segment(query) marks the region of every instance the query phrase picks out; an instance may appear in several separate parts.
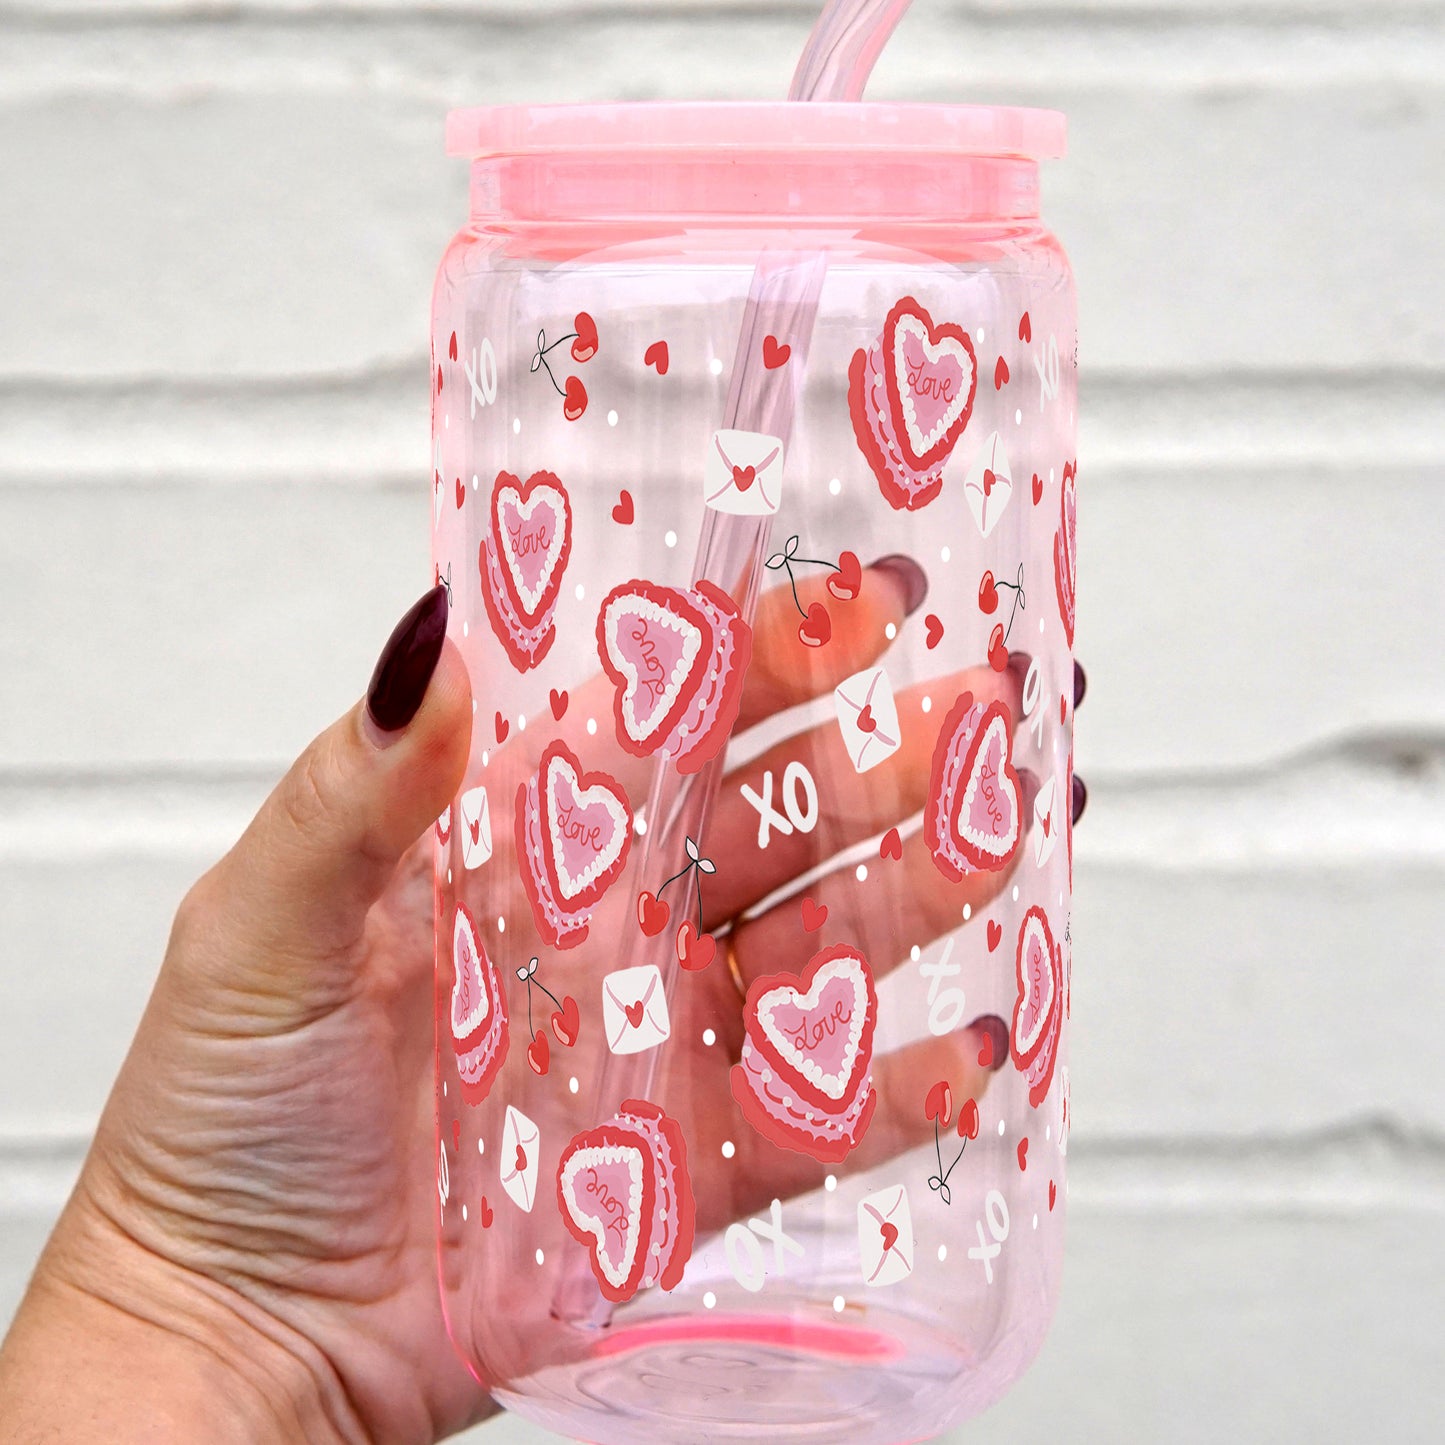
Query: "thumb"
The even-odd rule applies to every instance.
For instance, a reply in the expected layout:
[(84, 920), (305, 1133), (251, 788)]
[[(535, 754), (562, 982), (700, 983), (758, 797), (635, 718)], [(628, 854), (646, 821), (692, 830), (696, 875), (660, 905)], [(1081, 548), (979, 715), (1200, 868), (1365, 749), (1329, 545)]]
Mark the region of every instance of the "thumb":
[[(362, 934), (368, 910), (390, 882), (403, 855), (449, 803), (460, 784), (470, 751), (470, 681), (458, 650), (446, 638), (449, 604), (445, 586), (436, 586), (403, 616), (382, 651), (365, 698), (312, 742), (286, 774), (210, 881), (231, 940), (243, 942), (283, 990), (298, 981), (287, 962), (345, 958)], [(342, 980), (350, 981), (352, 969), (342, 968)]]

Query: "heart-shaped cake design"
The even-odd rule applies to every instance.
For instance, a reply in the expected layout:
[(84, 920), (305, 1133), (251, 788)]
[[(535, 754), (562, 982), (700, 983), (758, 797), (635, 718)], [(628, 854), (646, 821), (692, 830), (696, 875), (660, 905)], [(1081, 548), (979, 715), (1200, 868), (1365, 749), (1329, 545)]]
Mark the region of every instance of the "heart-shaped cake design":
[(924, 470), (942, 464), (969, 420), (976, 390), (977, 364), (972, 339), (954, 323), (934, 324), (930, 316), (912, 296), (902, 298), (888, 313), (883, 332), (883, 352), (887, 364), (886, 385), (896, 433), (909, 464)]
[(505, 1001), (497, 973), (483, 947), (475, 922), (465, 905), (457, 904), (452, 945), (454, 976), (451, 997), (451, 1027), (463, 1097), (470, 1103), (478, 1104), (484, 1100), (507, 1053), (509, 1039)]
[(1017, 994), (1011, 1032), (1011, 1055), (1028, 1082), (1030, 1104), (1036, 1108), (1044, 1099), (1051, 1084), (1062, 1021), (1064, 986), (1062, 952), (1056, 943), (1045, 912), (1035, 905), (1027, 911), (1020, 927), (1016, 957)]
[(555, 605), (571, 550), (572, 524), (570, 501), (558, 478), (550, 472), (538, 471), (524, 483), (508, 472), (499, 472), (491, 497), (492, 539), (502, 563), (502, 576), (513, 608), (525, 627), (534, 627)]
[(745, 1038), (741, 1059), (731, 1073), (731, 1089), (748, 1121), (773, 1143), (826, 1160), (842, 1160), (865, 1132), (876, 1101), (871, 1082), (872, 1045), (877, 1013), (877, 998), (867, 960), (849, 945), (837, 945), (817, 953), (800, 976), (776, 974), (757, 979), (749, 989), (744, 1009)]
[(1021, 788), (1011, 757), (1012, 719), (1008, 706), (997, 700), (986, 708), (965, 691), (946, 716), (935, 747), (929, 792), (925, 806), (925, 836), (938, 869), (953, 882), (975, 871), (995, 871), (1006, 867), (1017, 847), (1021, 833)]
[(573, 1234), (589, 1246), (595, 1274), (605, 1296), (618, 1303), (630, 1299), (641, 1283), (650, 1236), (655, 1186), (647, 1152), (635, 1136), (611, 1124), (578, 1135), (563, 1157), (557, 1182), (563, 1215)]
[(1072, 461), (1064, 466), (1061, 490), (1061, 508), (1060, 523), (1054, 539), (1054, 571), (1059, 609), (1068, 645), (1073, 647), (1075, 627), (1076, 551), (1076, 467)]
[(614, 590), (604, 601), (598, 619), (599, 652), (605, 672), (621, 687), (616, 706), (619, 740), (624, 748), (640, 757), (652, 754), (680, 720), (702, 684), (711, 654), (711, 626), (683, 592), (636, 579)]
[(632, 814), (620, 784), (607, 773), (583, 773), (579, 759), (558, 739), (545, 749), (538, 772), (544, 862), (558, 902), (568, 910), (594, 905), (624, 868), (631, 841)]

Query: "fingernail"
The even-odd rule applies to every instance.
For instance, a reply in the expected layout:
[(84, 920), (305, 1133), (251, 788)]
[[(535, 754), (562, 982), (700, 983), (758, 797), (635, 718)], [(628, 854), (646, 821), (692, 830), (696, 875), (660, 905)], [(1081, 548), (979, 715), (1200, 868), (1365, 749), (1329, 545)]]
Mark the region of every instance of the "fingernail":
[(996, 1071), (1002, 1068), (1009, 1058), (1010, 1054), (1009, 1028), (1005, 1021), (997, 1014), (988, 1014), (976, 1019), (972, 1026), (980, 1029), (989, 1035), (992, 1046), (992, 1061), (989, 1071)]
[(1087, 788), (1082, 777), (1075, 773), (1072, 778), (1071, 791), (1071, 822), (1077, 825), (1087, 806), (1088, 794)]
[(889, 554), (874, 561), (870, 569), (881, 571), (893, 578), (903, 596), (905, 616), (911, 615), (921, 606), (927, 595), (928, 583), (926, 574), (914, 559), (904, 554)]
[(445, 638), (449, 609), (445, 585), (438, 585), (422, 596), (401, 619), (381, 651), (367, 691), (367, 710), (374, 724), (383, 732), (394, 732), (406, 727), (418, 711), (440, 656)]
[(1076, 711), (1084, 699), (1087, 689), (1087, 677), (1081, 666), (1076, 660), (1073, 664), (1074, 680), (1074, 707)]
[(1033, 656), (1024, 650), (1015, 650), (1010, 652), (1006, 666), (1008, 671), (1014, 674), (1021, 690), (1033, 663)]
[(1024, 816), (1024, 827), (1029, 829), (1033, 817), (1034, 803), (1041, 785), (1039, 777), (1026, 767), (1020, 767), (1018, 771)]

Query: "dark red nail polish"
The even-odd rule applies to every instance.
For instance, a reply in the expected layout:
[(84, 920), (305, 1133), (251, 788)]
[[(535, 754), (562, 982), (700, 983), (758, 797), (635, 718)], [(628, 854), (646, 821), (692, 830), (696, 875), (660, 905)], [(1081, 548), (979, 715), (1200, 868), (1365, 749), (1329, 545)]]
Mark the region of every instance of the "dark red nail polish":
[(971, 1026), (989, 1034), (992, 1047), (992, 1060), (989, 1071), (998, 1071), (1008, 1062), (1010, 1055), (1009, 1029), (1007, 1023), (997, 1014), (987, 1014), (976, 1019)]
[(1022, 689), (1034, 659), (1030, 653), (1020, 650), (1012, 650), (1009, 654), (1006, 666), (1008, 671), (1014, 675), (1020, 689)]
[(383, 647), (367, 690), (367, 710), (373, 722), (384, 732), (395, 732), (407, 726), (419, 709), (443, 648), (449, 611), (446, 587), (439, 584), (420, 598), (402, 618)]
[(1087, 680), (1085, 672), (1076, 660), (1073, 664), (1074, 682), (1074, 707), (1076, 711), (1084, 699), (1087, 689)]
[(1072, 777), (1071, 794), (1071, 818), (1073, 825), (1078, 823), (1086, 808), (1088, 797), (1088, 791), (1083, 779), (1076, 773)]
[(911, 615), (921, 606), (927, 595), (928, 583), (927, 577), (920, 565), (912, 558), (904, 554), (890, 554), (876, 560), (870, 565), (872, 570), (878, 570), (893, 578), (904, 598), (905, 617)]

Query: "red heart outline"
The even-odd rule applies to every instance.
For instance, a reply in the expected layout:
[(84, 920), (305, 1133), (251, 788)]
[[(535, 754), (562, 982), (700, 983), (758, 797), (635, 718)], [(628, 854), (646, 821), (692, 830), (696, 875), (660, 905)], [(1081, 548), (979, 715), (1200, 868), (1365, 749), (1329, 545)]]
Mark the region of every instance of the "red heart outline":
[[(586, 772), (575, 754), (559, 739), (554, 739), (544, 750), (536, 773), (543, 862), (553, 894), (559, 906), (574, 914), (594, 906), (625, 868), (631, 847), (633, 815), (624, 790), (615, 778), (602, 771)], [(600, 874), (573, 896), (564, 895), (557, 870), (552, 840), (551, 795), (551, 775), (554, 763), (564, 763), (576, 779), (573, 790), (577, 797), (599, 787), (610, 795), (621, 807), (622, 818), (618, 825), (622, 841), (616, 857)], [(520, 787), (517, 814), (520, 829), (523, 810), (520, 800), (527, 788), (524, 782)], [(519, 851), (527, 851), (524, 835)]]
[[(977, 387), (977, 359), (971, 338), (957, 324), (945, 322), (935, 326), (930, 315), (913, 296), (904, 296), (889, 310), (883, 329), (883, 351), (885, 383), (895, 434), (905, 458), (917, 469), (926, 470), (940, 464), (948, 455), (970, 420)], [(905, 423), (895, 361), (895, 341), (898, 322), (905, 316), (911, 316), (923, 326), (929, 346), (937, 347), (943, 339), (960, 343), (969, 358), (969, 392), (961, 411), (936, 443), (921, 455), (914, 451)]]

